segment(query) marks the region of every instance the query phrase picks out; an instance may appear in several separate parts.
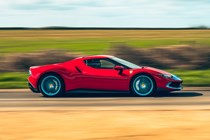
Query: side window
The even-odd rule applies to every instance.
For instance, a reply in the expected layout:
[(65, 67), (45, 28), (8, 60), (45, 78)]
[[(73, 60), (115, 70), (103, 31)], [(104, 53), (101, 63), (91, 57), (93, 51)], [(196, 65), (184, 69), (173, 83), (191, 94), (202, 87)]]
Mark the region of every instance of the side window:
[(88, 59), (90, 60), (85, 60), (86, 65), (94, 68), (99, 68), (110, 69), (114, 68), (115, 64), (107, 59)]
[(88, 59), (90, 60), (85, 60), (86, 65), (94, 68), (100, 68), (101, 66), (100, 60), (98, 59)]
[(104, 68), (111, 69), (115, 67), (115, 66), (116, 65), (111, 62), (107, 60), (103, 59), (101, 59), (100, 62), (101, 64), (101, 68)]

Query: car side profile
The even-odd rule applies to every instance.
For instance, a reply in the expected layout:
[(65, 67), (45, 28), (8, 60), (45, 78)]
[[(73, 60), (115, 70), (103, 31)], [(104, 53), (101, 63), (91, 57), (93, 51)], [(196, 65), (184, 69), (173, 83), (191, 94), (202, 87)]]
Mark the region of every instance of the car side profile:
[(113, 56), (105, 55), (96, 55), (94, 56), (79, 57), (66, 62), (47, 65), (39, 66), (34, 66), (30, 67), (29, 72), (30, 76), (28, 78), (29, 88), (34, 92), (42, 93), (43, 95), (48, 97), (61, 96), (65, 95), (69, 91), (81, 89), (96, 90), (121, 91), (129, 91), (134, 94), (140, 96), (151, 96), (156, 94), (160, 90), (169, 91), (167, 92), (181, 90), (183, 81), (178, 77), (165, 71), (150, 67), (144, 66), (140, 66), (119, 58)]

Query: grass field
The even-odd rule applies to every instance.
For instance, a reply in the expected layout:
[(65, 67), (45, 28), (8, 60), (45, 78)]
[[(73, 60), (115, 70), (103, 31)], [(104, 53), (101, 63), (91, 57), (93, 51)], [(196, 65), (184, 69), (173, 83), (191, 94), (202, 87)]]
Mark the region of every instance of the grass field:
[(17, 52), (24, 53), (36, 51), (40, 51), (48, 49), (60, 49), (88, 54), (98, 54), (105, 53), (112, 46), (119, 44), (126, 44), (130, 46), (139, 47), (149, 47), (162, 46), (182, 44), (195, 44), (193, 43), (201, 44), (210, 45), (210, 30), (75, 30), (17, 30), (11, 31), (0, 31), (0, 53), (13, 53)]
[[(25, 53), (34, 52), (48, 50), (66, 50), (66, 51), (78, 53), (86, 55), (97, 54), (108, 54), (111, 47), (121, 44), (125, 44), (129, 46), (137, 47), (142, 48), (147, 48), (172, 45), (189, 44), (199, 44), (203, 45), (210, 46), (210, 30), (6, 30), (0, 30), (0, 56), (8, 57), (6, 56), (11, 55), (18, 53), (22, 53), (23, 56)], [(184, 85), (191, 86), (210, 86), (210, 75), (209, 77), (210, 70), (206, 70), (202, 71), (198, 70), (196, 71), (183, 70), (185, 71), (177, 70), (169, 70), (178, 75), (185, 80)], [(7, 73), (0, 73), (0, 88), (27, 88), (26, 80), (28, 74), (24, 72), (20, 73), (12, 72)]]

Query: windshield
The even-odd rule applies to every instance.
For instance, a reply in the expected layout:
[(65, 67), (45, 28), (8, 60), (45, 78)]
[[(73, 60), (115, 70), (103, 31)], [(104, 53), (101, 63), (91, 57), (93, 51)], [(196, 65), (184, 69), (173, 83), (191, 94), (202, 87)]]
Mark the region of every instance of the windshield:
[(128, 67), (129, 68), (139, 68), (141, 67), (137, 65), (122, 59), (116, 57), (112, 57), (109, 59), (115, 60), (113, 61), (117, 61), (116, 62)]

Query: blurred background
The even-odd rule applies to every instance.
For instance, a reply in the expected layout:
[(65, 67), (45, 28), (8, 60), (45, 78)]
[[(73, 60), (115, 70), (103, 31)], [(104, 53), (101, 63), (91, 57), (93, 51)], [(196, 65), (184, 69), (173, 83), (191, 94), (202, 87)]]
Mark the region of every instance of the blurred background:
[(103, 1), (89, 0), (8, 0), (0, 2), (0, 84), (0, 88), (27, 88), (28, 69), (30, 66), (47, 64), (66, 61), (79, 56), (102, 54), (114, 55), (120, 57), (142, 66), (150, 66), (169, 71), (181, 77), (184, 81), (184, 86), (210, 86), (210, 32), (209, 28), (210, 22), (209, 18), (210, 9), (210, 5), (208, 1), (166, 0), (161, 0), (157, 2), (153, 0), (130, 0), (132, 1), (118, 0), (114, 1), (110, 0)]
[[(209, 140), (210, 128), (210, 114), (209, 110), (210, 102), (210, 10), (210, 0), (0, 0), (0, 117), (0, 140), (14, 139), (19, 140), (39, 139), (48, 140), (92, 140), (103, 140), (107, 139), (122, 140), (152, 140)], [(144, 98), (137, 98), (127, 94), (101, 93), (79, 94), (56, 98), (45, 98), (38, 94), (30, 94), (27, 83), (28, 72), (29, 66), (42, 65), (66, 61), (79, 56), (96, 55), (101, 54), (113, 55), (128, 60), (141, 66), (150, 66), (165, 70), (177, 75), (184, 80), (184, 90), (170, 94), (162, 94), (154, 97)]]

